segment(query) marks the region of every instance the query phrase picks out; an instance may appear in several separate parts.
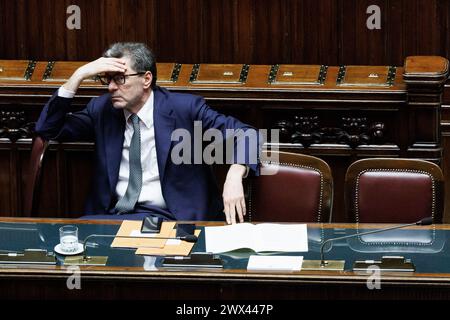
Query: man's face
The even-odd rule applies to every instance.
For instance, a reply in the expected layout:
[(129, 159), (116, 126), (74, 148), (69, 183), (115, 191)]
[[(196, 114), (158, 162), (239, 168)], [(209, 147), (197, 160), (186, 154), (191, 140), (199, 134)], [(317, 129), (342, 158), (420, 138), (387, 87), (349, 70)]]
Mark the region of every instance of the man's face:
[[(125, 84), (119, 84), (112, 80), (108, 86), (108, 89), (111, 95), (111, 98), (114, 108), (121, 109), (135, 110), (137, 106), (142, 106), (146, 99), (145, 96), (144, 84), (145, 80), (144, 75), (137, 75), (133, 76), (125, 77)], [(127, 70), (123, 75), (138, 73), (131, 66), (130, 59), (126, 57), (121, 58), (126, 61), (125, 65)], [(108, 74), (112, 76), (116, 74), (114, 74)]]

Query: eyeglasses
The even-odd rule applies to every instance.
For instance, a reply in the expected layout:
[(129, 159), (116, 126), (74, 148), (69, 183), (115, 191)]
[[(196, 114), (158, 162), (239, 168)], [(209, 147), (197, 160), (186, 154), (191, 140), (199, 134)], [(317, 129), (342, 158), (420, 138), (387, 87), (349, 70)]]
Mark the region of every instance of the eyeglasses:
[(97, 79), (104, 85), (109, 85), (111, 81), (114, 81), (117, 85), (121, 85), (125, 84), (126, 78), (127, 77), (141, 75), (145, 74), (147, 72), (138, 72), (140, 73), (129, 74), (125, 74), (105, 75), (97, 75)]

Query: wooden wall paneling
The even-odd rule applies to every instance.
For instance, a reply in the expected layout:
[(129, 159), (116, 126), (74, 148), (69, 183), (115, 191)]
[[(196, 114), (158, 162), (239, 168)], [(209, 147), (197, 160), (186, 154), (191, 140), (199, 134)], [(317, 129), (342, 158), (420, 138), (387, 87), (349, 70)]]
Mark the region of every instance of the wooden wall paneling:
[[(17, 50), (18, 46), (16, 42), (18, 32), (18, 28), (12, 28), (11, 26), (17, 26), (17, 19), (18, 7), (21, 5), (17, 2), (13, 2), (5, 0), (2, 0), (0, 7), (0, 21), (2, 25), (0, 28), (0, 30), (3, 30), (0, 42), (0, 54), (8, 53), (8, 54), (13, 56), (18, 54)], [(10, 26), (8, 29), (7, 26)]]
[(0, 142), (0, 164), (2, 168), (0, 171), (0, 216), (22, 216), (23, 198), (23, 192), (27, 176), (27, 172), (31, 146), (30, 141), (19, 140), (18, 142), (14, 143), (3, 137)]
[(103, 47), (100, 51), (96, 56), (100, 55), (108, 44), (113, 43), (119, 41), (124, 41), (128, 38), (123, 32), (124, 21), (123, 18), (123, 13), (122, 11), (124, 8), (123, 2), (119, 0), (110, 0), (102, 3), (103, 5), (103, 14), (101, 22), (104, 26), (104, 40)]
[(417, 55), (417, 38), (420, 31), (417, 27), (417, 19), (418, 15), (417, 8), (417, 0), (402, 0), (402, 7), (405, 8), (405, 5), (408, 5), (408, 11), (402, 10), (402, 32), (398, 35), (401, 39), (403, 46), (402, 52), (403, 56), (407, 53), (411, 55)]
[(15, 176), (15, 172), (11, 172), (11, 155), (13, 151), (9, 149), (8, 143), (2, 140), (0, 147), (0, 167), (2, 168), (0, 171), (0, 216), (14, 216), (16, 212), (15, 211), (14, 195), (15, 191), (13, 188), (13, 180)]
[(254, 9), (255, 23), (252, 31), (253, 33), (252, 42), (248, 43), (247, 46), (253, 52), (252, 61), (255, 61), (255, 64), (274, 64), (280, 61), (290, 61), (290, 57), (285, 55), (290, 53), (286, 52), (285, 48), (296, 45), (290, 41), (290, 33), (287, 27), (291, 17), (285, 12), (288, 8), (287, 2), (277, 1), (267, 1), (262, 5), (255, 4)]
[[(443, 21), (441, 21), (441, 16), (439, 10), (439, 0), (417, 0), (417, 10), (418, 14), (417, 19), (417, 26), (419, 31), (417, 35), (417, 55), (445, 55), (444, 48), (440, 48), (441, 42), (441, 38), (446, 36), (444, 35), (448, 31), (442, 28)], [(409, 55), (407, 52), (405, 56)]]
[(208, 49), (201, 40), (201, 32), (204, 26), (202, 26), (202, 10), (201, 1), (197, 0), (188, 0), (186, 1), (161, 1), (157, 2), (156, 15), (158, 18), (156, 48), (155, 50), (161, 62), (166, 61), (184, 63), (188, 63), (194, 61), (199, 62), (204, 62), (203, 55)]
[(441, 33), (443, 29), (445, 37), (442, 37), (443, 45), (445, 48), (445, 57), (450, 60), (450, 32), (447, 31), (450, 30), (450, 1), (445, 1), (441, 3), (440, 4), (439, 12), (440, 11), (442, 15), (442, 24)]
[[(233, 7), (228, 16), (224, 16), (220, 19), (225, 26), (232, 20), (232, 27), (231, 25), (232, 32), (229, 36), (231, 37), (233, 45), (232, 56), (224, 56), (223, 58), (225, 63), (234, 63), (233, 60), (237, 63), (248, 63), (258, 55), (260, 61), (268, 54), (265, 52), (259, 52), (259, 51), (255, 44), (255, 31), (257, 27), (255, 24), (255, 16), (254, 9), (257, 4), (261, 5), (261, 2), (253, 0), (233, 0)], [(213, 60), (214, 56), (209, 58)], [(222, 1), (226, 4), (226, 0)]]
[(339, 33), (341, 30), (339, 24), (339, 1), (331, 0), (320, 0), (322, 1), (309, 0), (305, 1), (290, 1), (288, 14), (291, 18), (291, 24), (288, 31), (292, 33), (292, 37), (293, 41), (285, 44), (285, 51), (293, 51), (291, 60), (285, 61), (279, 57), (277, 63), (312, 64), (339, 65)]
[(398, 142), (398, 146), (399, 146), (401, 151), (399, 156), (404, 158), (408, 157), (407, 150), (411, 143), (409, 135), (410, 133), (409, 110), (407, 104), (400, 105), (399, 111), (396, 116), (396, 126), (390, 129), (394, 130), (394, 134)]
[[(378, 0), (365, 0), (345, 1), (341, 1), (342, 17), (340, 17), (341, 29), (341, 64), (348, 65), (348, 64), (367, 65), (382, 65), (386, 58), (386, 43), (388, 28), (387, 29), (388, 11), (387, 1)], [(367, 20), (371, 15), (366, 13), (367, 8), (372, 5), (376, 5), (380, 7), (381, 11), (381, 29), (367, 29)]]
[[(203, 37), (202, 35), (203, 43), (201, 44), (204, 48), (204, 62), (215, 63), (232, 63), (233, 60), (236, 63), (248, 63), (255, 57), (254, 34), (254, 26), (255, 20), (254, 5), (254, 1), (250, 0), (234, 0), (222, 1), (209, 1), (203, 2), (202, 29)], [(263, 57), (265, 53), (260, 52)]]
[[(133, 40), (146, 43), (152, 50), (156, 44), (156, 31), (157, 19), (155, 11), (156, 7), (156, 0), (146, 1), (138, 0), (134, 0), (133, 5), (134, 10), (133, 14), (134, 20), (131, 19), (132, 23), (125, 23), (128, 29), (135, 31)], [(136, 24), (136, 21), (139, 21), (139, 24)], [(130, 19), (124, 19), (127, 21)]]
[[(20, 28), (24, 28), (27, 36), (27, 41), (26, 45), (28, 49), (27, 57), (23, 59), (31, 59), (38, 60), (41, 56), (48, 55), (52, 55), (48, 52), (50, 51), (53, 45), (44, 43), (44, 37), (43, 33), (48, 30), (44, 30), (43, 24), (50, 25), (52, 19), (47, 20), (42, 18), (44, 14), (45, 1), (33, 0), (28, 0), (25, 4), (25, 18), (27, 22), (26, 24), (18, 27)], [(13, 26), (7, 26), (9, 31)], [(47, 13), (45, 13), (47, 17), (51, 16)]]
[[(16, 51), (17, 56), (25, 56), (27, 53), (27, 34), (25, 30), (26, 29), (20, 26), (26, 26), (28, 22), (25, 13), (25, 8), (24, 4), (25, 0), (19, 0), (15, 2), (15, 14), (16, 24), (18, 27), (10, 31), (15, 33), (14, 42), (13, 42), (17, 48), (17, 53)], [(5, 45), (10, 46), (12, 42), (6, 42)], [(0, 43), (0, 48), (2, 47)]]
[(386, 59), (384, 63), (388, 65), (400, 66), (404, 64), (404, 44), (405, 40), (403, 36), (404, 30), (405, 29), (404, 22), (405, 17), (404, 16), (404, 0), (389, 0), (389, 7), (387, 8), (387, 12), (382, 13), (386, 19), (383, 19), (383, 25), (382, 27), (386, 29), (386, 44), (385, 42)]
[(403, 56), (422, 55), (439, 55), (443, 53), (440, 47), (440, 37), (441, 32), (445, 34), (446, 32), (441, 25), (441, 23), (445, 23), (440, 19), (438, 2), (443, 2), (439, 0), (403, 0), (403, 7), (409, 10), (403, 10), (403, 30), (402, 37), (404, 44)]
[[(213, 63), (229, 63), (231, 60), (236, 61), (244, 54), (249, 54), (249, 52), (239, 52), (245, 50), (240, 50), (241, 46), (239, 46), (238, 42), (241, 38), (237, 31), (237, 25), (239, 18), (239, 4), (244, 2), (242, 1), (209, 1), (204, 4), (203, 26), (204, 38), (209, 45), (207, 49), (205, 47), (206, 61)], [(253, 19), (252, 15), (245, 17), (249, 20)], [(243, 60), (240, 62), (245, 62), (251, 59)], [(222, 18), (227, 16), (229, 20)]]
[[(68, 39), (73, 31), (68, 30), (66, 24), (66, 20), (69, 15), (67, 13), (67, 7), (74, 3), (66, 1), (50, 1), (49, 5), (52, 9), (52, 14), (50, 17), (42, 19), (46, 22), (47, 27), (51, 32), (46, 32), (44, 43), (46, 52), (45, 55), (41, 53), (39, 60), (50, 61), (56, 61), (61, 59), (68, 60), (75, 56), (80, 52), (73, 47), (68, 47)], [(81, 26), (83, 29), (83, 15), (81, 12)]]
[[(99, 56), (101, 52), (95, 53), (101, 44), (101, 39), (105, 31), (105, 22), (102, 18), (100, 7), (103, 1), (90, 1), (80, 0), (72, 1), (70, 0), (60, 1), (61, 8), (59, 8), (58, 15), (57, 25), (62, 28), (61, 32), (65, 35), (62, 45), (66, 45), (66, 50), (67, 60), (80, 60), (89, 61)], [(81, 22), (80, 29), (68, 29), (66, 23), (70, 15), (65, 12), (70, 5), (77, 5), (80, 9), (80, 18)], [(112, 29), (116, 25), (108, 23), (106, 26)], [(58, 20), (62, 18), (64, 20)]]
[(17, 162), (18, 155), (17, 146), (18, 145), (14, 144), (9, 156), (10, 156), (9, 171), (11, 175), (10, 184), (9, 186), (10, 190), (10, 199), (11, 203), (10, 207), (11, 213), (14, 216), (18, 214), (18, 185), (17, 181), (19, 176), (19, 172)]
[(444, 179), (446, 183), (445, 190), (445, 207), (443, 219), (443, 223), (450, 223), (450, 80), (448, 80), (445, 86), (442, 99), (441, 114), (441, 131), (443, 154), (443, 160), (441, 164), (441, 168), (443, 169)]
[[(8, 14), (6, 14), (8, 9), (7, 2), (7, 0), (0, 0), (0, 12), (2, 12), (2, 14), (0, 14), (0, 31), (1, 31), (5, 32), (6, 30), (5, 25), (6, 27), (6, 19), (8, 18)], [(5, 58), (6, 50), (6, 38), (7, 37), (4, 36), (0, 37), (0, 55)]]
[(16, 174), (15, 178), (17, 186), (16, 188), (17, 192), (17, 216), (23, 216), (24, 203), (24, 199), (25, 195), (24, 192), (28, 177), (29, 164), (30, 160), (31, 152), (31, 139), (21, 139), (16, 142), (17, 150), (16, 162), (17, 164)]
[[(147, 1), (131, 0), (121, 0), (122, 7), (121, 28), (122, 37), (127, 39), (125, 41), (137, 41), (137, 33), (138, 29), (147, 29), (147, 19), (143, 15), (138, 16), (138, 12), (141, 11), (145, 12)], [(135, 22), (139, 21), (138, 24)]]
[[(257, 0), (174, 0), (170, 1), (152, 0), (16, 0), (0, 0), (0, 26), (3, 36), (0, 40), (0, 58), (6, 59), (67, 60), (89, 61), (97, 57), (110, 44), (117, 41), (142, 41), (147, 43), (155, 50), (159, 61), (193, 63), (239, 63), (266, 64), (281, 63), (338, 65), (343, 64), (401, 65), (407, 55), (428, 54), (450, 56), (449, 21), (450, 3), (445, 0), (307, 0), (300, 1), (290, 0), (279, 1)], [(366, 26), (368, 5), (380, 5), (382, 18), (381, 30), (368, 30)], [(78, 5), (81, 10), (81, 30), (68, 30), (66, 26), (67, 15), (66, 10), (69, 5)]]
[(87, 143), (72, 145), (68, 144), (63, 146), (66, 170), (66, 200), (64, 213), (66, 218), (76, 218), (84, 214), (85, 201), (89, 192), (91, 192), (91, 182), (94, 172), (93, 163), (94, 165), (94, 159), (93, 144)]
[(50, 144), (50, 145), (46, 152), (41, 171), (41, 187), (38, 193), (38, 198), (37, 202), (38, 204), (35, 215), (38, 217), (48, 217), (63, 216), (62, 198), (64, 190), (62, 189), (60, 175), (61, 177), (61, 169), (59, 165), (59, 156), (58, 145), (54, 144)]
[(25, 195), (24, 192), (26, 190), (26, 186), (28, 178), (29, 163), (31, 154), (31, 142), (27, 141), (26, 143), (16, 142), (17, 144), (21, 144), (18, 154), (19, 154), (17, 161), (18, 163), (18, 170), (16, 178), (18, 182), (17, 199), (18, 199), (17, 204), (17, 216), (24, 216), (23, 212), (24, 212)]
[(443, 171), (445, 184), (445, 190), (444, 188), (445, 196), (444, 203), (445, 205), (443, 219), (443, 223), (450, 223), (450, 182), (449, 184), (450, 178), (450, 156), (449, 152), (450, 148), (450, 133), (447, 127), (445, 132), (442, 133), (442, 146), (444, 151), (443, 154), (443, 161), (441, 167)]
[(32, 14), (36, 14), (36, 12), (41, 12), (37, 16), (37, 28), (33, 30), (29, 30), (29, 37), (33, 38), (37, 36), (40, 42), (39, 45), (39, 51), (35, 53), (40, 56), (43, 52), (47, 56), (52, 56), (60, 52), (65, 52), (64, 46), (60, 46), (61, 44), (56, 41), (56, 28), (58, 19), (57, 17), (59, 16), (55, 10), (55, 5), (58, 5), (50, 0), (41, 0), (36, 2), (37, 10)]

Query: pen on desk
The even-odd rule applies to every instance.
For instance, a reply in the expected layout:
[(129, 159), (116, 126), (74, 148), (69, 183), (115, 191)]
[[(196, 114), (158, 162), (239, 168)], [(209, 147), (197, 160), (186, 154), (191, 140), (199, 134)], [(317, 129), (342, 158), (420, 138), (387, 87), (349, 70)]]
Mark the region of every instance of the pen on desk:
[(167, 237), (151, 236), (142, 237), (130, 236), (116, 236), (116, 238), (122, 238), (139, 239), (143, 239), (162, 240), (179, 240), (189, 242), (196, 242), (198, 241), (198, 237), (195, 235), (186, 235), (184, 236)]

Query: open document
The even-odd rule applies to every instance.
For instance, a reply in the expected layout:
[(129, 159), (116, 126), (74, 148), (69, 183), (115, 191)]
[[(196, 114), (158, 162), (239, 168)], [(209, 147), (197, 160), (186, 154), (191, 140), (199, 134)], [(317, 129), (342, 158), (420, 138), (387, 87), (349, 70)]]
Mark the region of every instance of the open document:
[(205, 227), (205, 232), (206, 252), (219, 253), (245, 248), (251, 249), (256, 252), (267, 252), (271, 251), (282, 252), (308, 252), (307, 224), (286, 224), (264, 223), (259, 224), (243, 223), (238, 224), (216, 227)]

